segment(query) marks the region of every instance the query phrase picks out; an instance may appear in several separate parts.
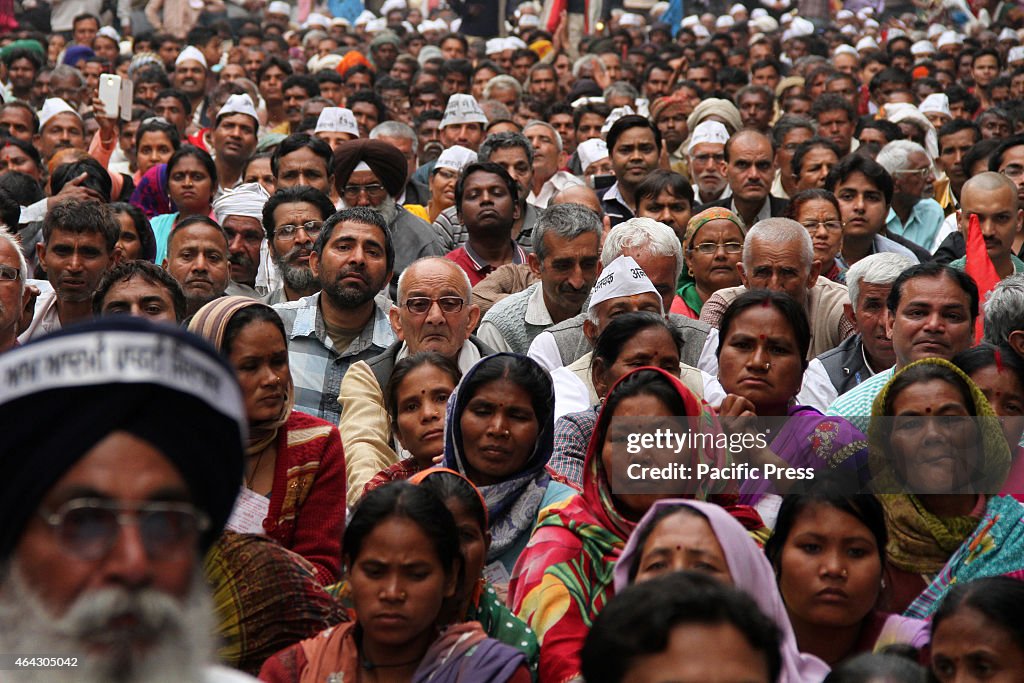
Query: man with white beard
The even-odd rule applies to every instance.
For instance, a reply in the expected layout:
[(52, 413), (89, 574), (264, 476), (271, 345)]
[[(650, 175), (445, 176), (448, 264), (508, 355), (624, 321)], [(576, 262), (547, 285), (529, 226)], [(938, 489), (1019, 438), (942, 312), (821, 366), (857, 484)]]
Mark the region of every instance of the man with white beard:
[(182, 331), (129, 316), (114, 316), (62, 331), (0, 356), (0, 428), (5, 438), (0, 457), (4, 525), (0, 529), (0, 653), (5, 654), (3, 681), (73, 681), (77, 683), (238, 683), (255, 680), (244, 674), (211, 665), (214, 646), (212, 602), (202, 572), (204, 554), (223, 529), (242, 480), (246, 412), (233, 370), (211, 347)]
[(391, 233), (395, 252), (394, 270), (389, 292), (392, 300), (396, 299), (398, 278), (405, 267), (420, 258), (431, 256), (443, 256), (446, 250), (430, 225), (397, 203), (397, 199), (404, 192), (408, 173), (407, 159), (393, 146), (380, 140), (357, 139), (342, 143), (335, 151), (333, 174), (342, 208), (357, 207), (368, 207), (383, 216)]

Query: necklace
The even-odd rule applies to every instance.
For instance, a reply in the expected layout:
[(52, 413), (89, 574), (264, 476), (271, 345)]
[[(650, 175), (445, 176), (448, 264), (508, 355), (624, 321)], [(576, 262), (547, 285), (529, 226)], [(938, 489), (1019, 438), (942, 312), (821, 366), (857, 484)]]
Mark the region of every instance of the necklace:
[(263, 457), (267, 450), (268, 449), (264, 448), (257, 457), (255, 465), (253, 469), (250, 473), (247, 479), (246, 483), (246, 487), (252, 490), (252, 485), (257, 473), (258, 473)]

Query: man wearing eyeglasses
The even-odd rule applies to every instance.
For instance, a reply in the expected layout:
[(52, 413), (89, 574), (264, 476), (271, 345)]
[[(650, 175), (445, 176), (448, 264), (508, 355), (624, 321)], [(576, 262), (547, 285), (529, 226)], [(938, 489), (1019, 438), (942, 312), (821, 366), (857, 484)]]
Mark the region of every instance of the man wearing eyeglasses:
[(280, 276), (281, 284), (264, 297), (264, 302), (270, 305), (292, 301), (314, 294), (320, 290), (320, 282), (312, 273), (309, 262), (314, 243), (320, 232), (323, 224), (335, 211), (332, 202), (324, 193), (312, 187), (301, 185), (278, 190), (267, 202), (263, 210), (263, 226), (267, 235), (270, 256)]
[[(54, 669), (34, 670), (29, 677), (5, 671), (5, 680), (94, 681), (241, 683), (254, 678), (211, 665), (213, 608), (203, 571), (203, 558), (229, 517), (242, 475), (245, 409), (233, 370), (210, 347), (179, 330), (128, 316), (114, 316), (66, 331), (0, 356), (0, 429), (4, 435), (3, 528), (0, 537), (0, 647), (6, 669), (16, 669), (16, 657), (23, 656), (22, 665), (43, 664), (34, 653), (56, 658)], [(63, 418), (55, 421), (36, 414), (41, 405)], [(85, 362), (67, 364), (69, 350)], [(189, 428), (168, 421), (168, 414)]]
[(366, 207), (382, 216), (393, 236), (395, 253), (394, 276), (388, 293), (394, 299), (397, 293), (397, 280), (403, 270), (415, 260), (428, 256), (440, 256), (444, 254), (440, 241), (427, 222), (407, 211), (397, 200), (405, 191), (408, 174), (407, 160), (399, 150), (382, 140), (357, 139), (342, 143), (335, 152), (333, 173), (335, 185), (341, 198), (341, 207)]
[(378, 356), (352, 364), (342, 381), (338, 401), (341, 407), (339, 428), (345, 448), (349, 506), (354, 505), (362, 495), (365, 484), (379, 472), (399, 462), (400, 446), (392, 440), (389, 417), (384, 404), (383, 387), (387, 386), (395, 365), (399, 360), (415, 353), (432, 351), (451, 359), (465, 372), (481, 358), (496, 351), (471, 334), (480, 319), (480, 307), (470, 303), (471, 290), (467, 276), (457, 265), (444, 258), (431, 257), (416, 261), (403, 272), (398, 285), (398, 303), (390, 308), (390, 322), (398, 340)]
[(687, 153), (691, 175), (694, 180), (693, 187), (695, 202), (701, 205), (730, 197), (732, 192), (725, 176), (725, 168), (724, 145), (730, 135), (724, 125), (716, 121), (704, 121), (695, 128), (691, 136)]
[(337, 424), (341, 413), (338, 398), (342, 378), (352, 363), (372, 358), (387, 349), (396, 339), (388, 318), (390, 303), (381, 293), (392, 278), (396, 258), (391, 233), (380, 214), (366, 207), (353, 207), (333, 214), (322, 224), (309, 256), (309, 265), (320, 286), (321, 292), (273, 306), (283, 320), (289, 347), (289, 362), (295, 387), (295, 409)]
[(9, 350), (17, 344), (18, 325), (30, 297), (27, 287), (28, 270), (26, 261), (17, 238), (6, 228), (0, 226), (0, 353)]
[(935, 236), (945, 219), (945, 214), (940, 204), (933, 199), (935, 178), (931, 160), (923, 146), (908, 140), (898, 140), (889, 143), (878, 153), (877, 161), (893, 178), (893, 196), (886, 222), (886, 231), (891, 235), (898, 235), (926, 249), (931, 249)]

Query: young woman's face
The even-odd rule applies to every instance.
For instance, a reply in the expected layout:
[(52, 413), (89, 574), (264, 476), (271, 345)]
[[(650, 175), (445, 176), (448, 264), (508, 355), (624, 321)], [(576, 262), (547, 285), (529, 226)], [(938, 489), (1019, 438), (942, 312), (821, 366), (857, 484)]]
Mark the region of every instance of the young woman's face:
[(524, 469), (534, 449), (539, 431), (538, 418), (533, 409), (532, 398), (523, 387), (506, 379), (500, 379), (481, 385), (467, 403), (461, 418), (463, 446), (469, 477), (477, 486), (491, 485), (506, 480)]
[(364, 636), (364, 646), (371, 643), (374, 647), (404, 648), (422, 642), (424, 649), (433, 638), (435, 625), (444, 599), (454, 596), (456, 571), (447, 576), (432, 541), (417, 523), (402, 517), (389, 517), (380, 523), (364, 539), (358, 557), (348, 559), (352, 598)]
[(283, 336), (277, 326), (267, 321), (255, 321), (248, 324), (239, 331), (233, 342), (229, 359), (236, 372), (245, 402), (249, 423), (278, 419), (285, 401), (287, 388), (290, 381), (287, 345)]
[(650, 533), (643, 547), (635, 579), (637, 583), (676, 571), (689, 570), (703, 572), (727, 584), (732, 584), (732, 579), (723, 550), (707, 519), (698, 513), (690, 511), (679, 511), (661, 520)]
[(446, 405), (448, 398), (454, 390), (455, 384), (449, 374), (431, 364), (424, 364), (410, 371), (400, 383), (395, 393), (397, 415), (398, 437), (405, 449), (409, 451), (419, 464), (425, 468), (431, 465), (434, 457), (444, 452), (444, 426)]
[(135, 260), (141, 257), (142, 244), (133, 220), (127, 213), (118, 213), (117, 216), (121, 230), (118, 240), (115, 246), (115, 251), (120, 253), (119, 260), (124, 261)]
[(869, 528), (853, 516), (829, 505), (819, 503), (810, 505), (799, 512), (783, 547), (779, 567), (779, 588), (792, 620), (803, 625), (829, 628), (848, 627), (859, 623), (874, 607), (881, 589), (882, 571), (882, 552)]
[(680, 361), (678, 348), (671, 334), (665, 327), (653, 326), (639, 332), (623, 344), (613, 364), (602, 372), (595, 382), (595, 388), (602, 397), (622, 377), (632, 371), (645, 366), (658, 367), (677, 377), (680, 375)]
[(1001, 427), (1012, 452), (1016, 451), (1021, 435), (1024, 431), (1024, 388), (1013, 371), (1005, 367), (1001, 368), (993, 365), (977, 370), (969, 376), (981, 390), (1000, 419)]
[(137, 165), (139, 172), (143, 174), (155, 165), (169, 161), (175, 150), (169, 137), (164, 131), (147, 131), (141, 136), (136, 151)]
[(181, 158), (170, 172), (168, 179), (168, 192), (171, 199), (178, 208), (185, 216), (187, 212), (196, 213), (208, 213), (213, 191), (213, 182), (205, 166), (199, 159), (190, 156)]
[(490, 541), (489, 534), (486, 529), (481, 528), (476, 518), (465, 504), (455, 498), (449, 498), (445, 503), (455, 520), (459, 535), (460, 548), (465, 567), (463, 584), (458, 591), (460, 598), (466, 598), (476, 585), (477, 581), (482, 575), (485, 564), (487, 551)]
[(989, 683), (1020, 683), (1024, 670), (1024, 653), (1011, 634), (976, 610), (968, 607), (962, 607), (939, 624), (932, 635), (931, 650), (931, 668), (939, 683), (964, 683), (978, 681)]

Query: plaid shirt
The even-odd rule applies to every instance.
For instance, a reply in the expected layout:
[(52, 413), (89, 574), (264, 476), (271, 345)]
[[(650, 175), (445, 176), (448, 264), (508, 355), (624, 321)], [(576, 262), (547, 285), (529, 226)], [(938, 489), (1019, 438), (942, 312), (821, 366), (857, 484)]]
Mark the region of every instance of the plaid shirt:
[(345, 351), (339, 354), (327, 332), (319, 304), (320, 292), (310, 296), (273, 306), (283, 320), (289, 343), (289, 363), (295, 389), (295, 409), (326, 420), (337, 426), (340, 419), (340, 406), (337, 401), (343, 376), (351, 364), (361, 360), (368, 360), (386, 350), (396, 339), (388, 318), (388, 307), (379, 295), (375, 301), (374, 317)]
[(866, 434), (872, 413), (872, 404), (887, 382), (893, 378), (895, 371), (895, 366), (877, 373), (838, 397), (828, 407), (825, 415), (842, 417)]
[(548, 468), (557, 474), (561, 475), (569, 482), (577, 487), (582, 487), (584, 464), (588, 445), (597, 421), (598, 413), (596, 407), (588, 410), (567, 414), (558, 419), (555, 426), (553, 454), (548, 463)]

